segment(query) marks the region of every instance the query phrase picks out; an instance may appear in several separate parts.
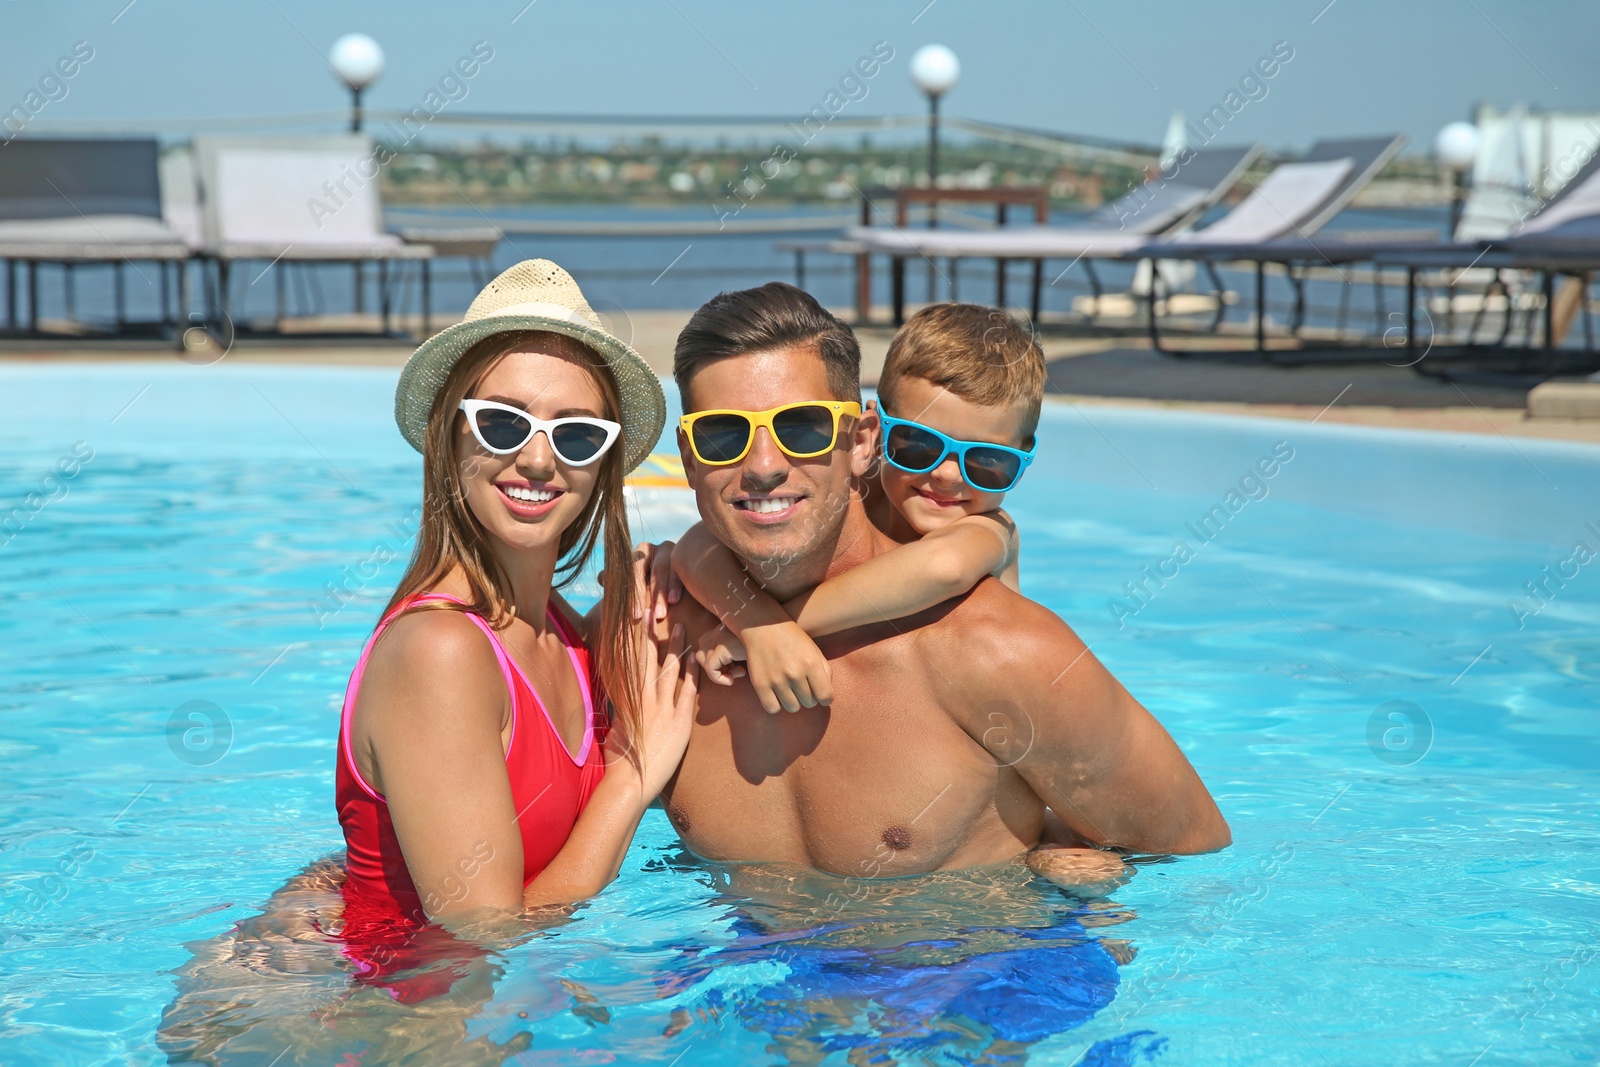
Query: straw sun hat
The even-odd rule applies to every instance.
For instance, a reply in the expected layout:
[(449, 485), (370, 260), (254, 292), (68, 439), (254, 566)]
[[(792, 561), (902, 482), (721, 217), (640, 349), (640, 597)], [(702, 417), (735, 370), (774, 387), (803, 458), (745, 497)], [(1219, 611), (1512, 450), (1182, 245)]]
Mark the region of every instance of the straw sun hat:
[(443, 330), (419, 346), (402, 370), (396, 390), (395, 417), (403, 436), (417, 451), (422, 451), (428, 415), (435, 397), (458, 360), (473, 345), (498, 333), (527, 330), (548, 331), (571, 337), (597, 352), (611, 369), (620, 395), (624, 471), (632, 471), (648, 456), (658, 440), (665, 421), (665, 402), (659, 379), (635, 350), (606, 330), (570, 275), (552, 261), (542, 259), (519, 262), (496, 277), (471, 303), (463, 321)]

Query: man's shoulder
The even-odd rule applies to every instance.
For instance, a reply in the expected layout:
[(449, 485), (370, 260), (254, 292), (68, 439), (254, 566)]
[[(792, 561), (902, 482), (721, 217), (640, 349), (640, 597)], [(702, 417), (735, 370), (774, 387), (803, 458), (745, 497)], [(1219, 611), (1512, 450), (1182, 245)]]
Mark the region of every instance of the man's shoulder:
[(1080, 650), (1084, 644), (1064, 621), (1050, 610), (1005, 586), (1000, 580), (992, 577), (980, 581), (968, 594), (954, 601), (949, 610), (923, 628), (918, 641), (927, 654), (946, 662), (959, 662), (982, 677), (1014, 678), (1032, 673), (1042, 659)]
[(928, 692), (950, 720), (974, 740), (1009, 763), (1014, 762), (1001, 751), (1010, 743), (1033, 738), (1032, 719), (1040, 701), (1051, 699), (1054, 683), (1085, 655), (1085, 645), (1062, 619), (1046, 608), (1006, 587), (999, 579), (986, 578), (916, 634), (918, 657), (937, 681)]
[(941, 622), (961, 629), (1011, 639), (1020, 636), (1037, 635), (1048, 639), (1052, 632), (1069, 633), (1070, 629), (1054, 612), (1004, 585), (1000, 580), (990, 577), (978, 582), (964, 597), (958, 598), (953, 609)]

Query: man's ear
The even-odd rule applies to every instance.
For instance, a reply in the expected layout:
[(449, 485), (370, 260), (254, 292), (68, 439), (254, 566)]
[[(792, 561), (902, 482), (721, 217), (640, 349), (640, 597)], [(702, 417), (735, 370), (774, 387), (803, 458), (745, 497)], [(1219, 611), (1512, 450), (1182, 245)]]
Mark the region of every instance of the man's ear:
[(676, 433), (678, 448), (687, 484), (692, 490), (697, 488), (698, 473), (697, 464), (693, 453), (689, 446), (687, 436), (680, 425)]
[(875, 467), (877, 462), (881, 424), (876, 406), (869, 403), (855, 423), (852, 436), (851, 455), (851, 474), (857, 478), (866, 477)]

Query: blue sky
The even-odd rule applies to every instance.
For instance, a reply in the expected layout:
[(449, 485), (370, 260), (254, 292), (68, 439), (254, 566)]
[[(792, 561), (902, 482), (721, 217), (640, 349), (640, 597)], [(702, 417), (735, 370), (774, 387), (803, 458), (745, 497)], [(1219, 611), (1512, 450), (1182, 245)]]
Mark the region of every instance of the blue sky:
[(359, 30), (377, 38), (388, 55), (387, 71), (368, 96), (375, 108), (411, 108), (481, 39), (496, 55), (471, 83), (461, 111), (800, 115), (821, 102), (849, 68), (884, 40), (896, 53), (851, 114), (918, 113), (925, 107), (905, 71), (918, 46), (939, 41), (958, 51), (964, 74), (945, 104), (951, 115), (1155, 144), (1174, 108), (1195, 116), (1218, 103), (1277, 42), (1287, 42), (1294, 55), (1230, 126), (1240, 136), (1296, 149), (1321, 136), (1399, 131), (1426, 145), (1440, 124), (1467, 116), (1474, 101), (1600, 111), (1600, 5), (1574, 0), (1216, 0), (998, 2), (989, 0), (811, 0), (791, 4), (685, 0), (387, 0), (92, 0), (0, 0), (0, 109), (17, 104), (77, 41), (89, 42), (95, 56), (39, 114), (31, 129), (60, 132), (96, 123), (132, 123), (339, 110), (346, 98), (329, 73), (324, 53), (339, 34)]

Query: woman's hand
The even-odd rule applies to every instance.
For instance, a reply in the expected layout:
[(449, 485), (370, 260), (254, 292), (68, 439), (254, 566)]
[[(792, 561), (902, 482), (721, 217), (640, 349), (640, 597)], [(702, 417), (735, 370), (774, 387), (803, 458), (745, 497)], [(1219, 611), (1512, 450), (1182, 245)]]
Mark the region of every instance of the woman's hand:
[(630, 639), (636, 641), (639, 701), (636, 718), (615, 717), (604, 743), (606, 770), (558, 856), (523, 889), (522, 902), (525, 910), (574, 903), (594, 895), (617, 876), (642, 815), (674, 775), (690, 738), (697, 700), (697, 668), (685, 652), (684, 627), (675, 624), (667, 642), (652, 640), (647, 626), (637, 625)]
[(624, 729), (613, 728), (607, 739), (608, 755), (614, 759), (638, 751), (644, 803), (648, 804), (660, 793), (675, 771), (689, 740), (697, 701), (698, 666), (685, 651), (685, 637), (682, 625), (675, 625), (664, 648), (659, 642), (645, 640), (640, 659), (642, 700), (639, 721), (632, 736)]
[(796, 712), (802, 707), (828, 706), (833, 698), (830, 667), (815, 643), (796, 622), (785, 622), (745, 627), (741, 638), (747, 651), (746, 666), (749, 679), (763, 708), (771, 715), (781, 711)]

